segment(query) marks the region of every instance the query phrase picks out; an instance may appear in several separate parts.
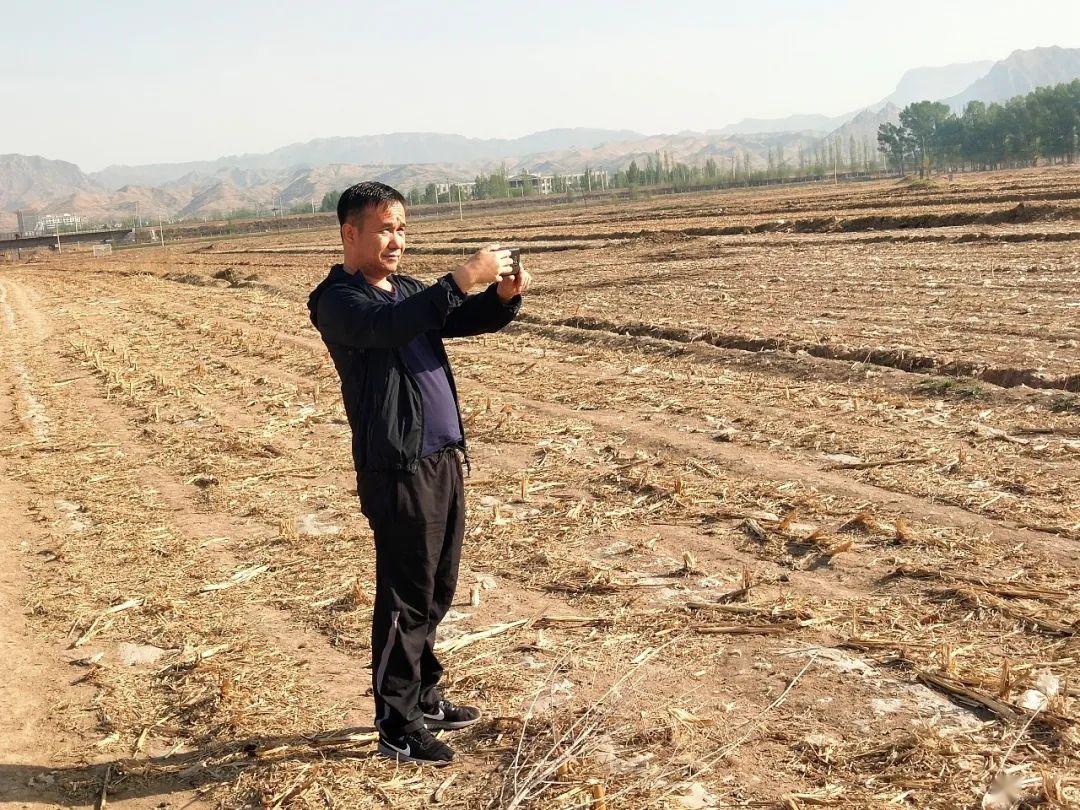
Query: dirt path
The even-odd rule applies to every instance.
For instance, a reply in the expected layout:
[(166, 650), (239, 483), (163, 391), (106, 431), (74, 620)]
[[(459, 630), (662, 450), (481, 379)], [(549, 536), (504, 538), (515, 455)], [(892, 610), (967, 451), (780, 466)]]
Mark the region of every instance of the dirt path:
[[(41, 320), (24, 318), (11, 283), (0, 282), (0, 323), (6, 346), (4, 388), (0, 395), (0, 434), (5, 450), (0, 456), (0, 598), (0, 655), (4, 661), (0, 692), (0, 807), (23, 808), (46, 806), (79, 807), (88, 806), (61, 787), (74, 781), (103, 782), (107, 757), (93, 755), (96, 739), (92, 707), (96, 689), (83, 678), (85, 670), (72, 664), (79, 656), (32, 618), (36, 607), (29, 601), (29, 578), (47, 576), (47, 566), (54, 563), (40, 551), (48, 546), (47, 531), (26, 517), (34, 512), (32, 490), (18, 482), (17, 468), (9, 462), (12, 445), (39, 444), (53, 436), (53, 425), (35, 390), (25, 361), (40, 338)], [(109, 801), (109, 806), (134, 810), (170, 807), (203, 807), (188, 790), (169, 785), (167, 800), (151, 795)]]
[[(62, 663), (60, 646), (48, 646), (40, 634), (27, 624), (25, 559), (33, 545), (34, 530), (25, 519), (27, 499), (23, 488), (11, 482), (8, 471), (0, 460), (0, 523), (4, 528), (0, 535), (0, 655), (3, 661), (3, 676), (0, 680), (0, 796), (0, 807), (30, 807), (30, 800), (60, 804), (64, 797), (39, 779), (50, 767), (67, 765), (84, 744), (78, 734), (64, 729), (62, 718), (70, 719), (68, 708), (85, 704), (91, 689), (69, 686), (76, 673)], [(0, 412), (6, 418), (12, 413), (11, 396), (0, 396)], [(18, 434), (10, 429), (10, 419), (0, 420), (0, 434), (7, 440)]]
[[(83, 746), (78, 734), (63, 729), (65, 708), (86, 703), (89, 689), (69, 686), (73, 672), (61, 663), (61, 647), (48, 645), (27, 623), (26, 566), (39, 532), (26, 520), (28, 496), (25, 488), (12, 480), (13, 471), (0, 455), (0, 581), (0, 654), (5, 662), (0, 680), (0, 740), (4, 740), (0, 777), (0, 806), (27, 807), (30, 799), (60, 803), (64, 797), (39, 779), (50, 765), (66, 765)], [(8, 298), (8, 287), (0, 281), (0, 325), (6, 346), (3, 385), (0, 395), (0, 434), (5, 445), (44, 436), (39, 412), (34, 412), (32, 394), (26, 387), (21, 329)], [(25, 424), (21, 424), (17, 414), (25, 414)]]

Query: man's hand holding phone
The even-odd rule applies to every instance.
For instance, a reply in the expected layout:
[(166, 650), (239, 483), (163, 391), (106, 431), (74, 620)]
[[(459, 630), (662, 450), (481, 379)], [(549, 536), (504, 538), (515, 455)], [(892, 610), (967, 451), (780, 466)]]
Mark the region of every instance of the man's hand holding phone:
[(531, 284), (531, 276), (522, 266), (519, 248), (503, 248), (496, 243), (477, 252), (451, 274), (462, 293), (467, 293), (476, 286), (497, 283), (497, 293), (502, 303), (507, 303), (516, 296), (524, 294)]
[(511, 257), (511, 273), (503, 276), (498, 282), (497, 293), (502, 303), (507, 304), (515, 297), (524, 294), (528, 289), (531, 283), (531, 276), (524, 268), (521, 262), (519, 248), (510, 249)]

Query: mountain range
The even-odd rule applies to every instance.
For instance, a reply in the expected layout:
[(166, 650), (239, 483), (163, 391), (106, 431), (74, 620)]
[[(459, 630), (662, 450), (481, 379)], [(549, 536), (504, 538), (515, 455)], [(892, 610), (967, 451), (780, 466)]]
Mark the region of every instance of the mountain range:
[(158, 185), (183, 178), (190, 174), (214, 175), (220, 169), (268, 170), (278, 172), (298, 167), (313, 167), (340, 163), (387, 164), (464, 163), (494, 160), (533, 153), (591, 146), (604, 141), (637, 139), (644, 136), (634, 131), (579, 128), (549, 130), (514, 139), (480, 139), (448, 134), (424, 133), (400, 133), (355, 137), (332, 137), (291, 144), (266, 153), (222, 157), (212, 161), (130, 166), (111, 166), (89, 175), (92, 180), (107, 188), (117, 188), (130, 184)]
[(730, 134), (811, 130), (826, 134), (842, 126), (866, 110), (877, 111), (889, 105), (901, 108), (912, 102), (925, 99), (939, 99), (961, 92), (987, 73), (995, 63), (990, 60), (933, 67), (920, 67), (905, 72), (892, 92), (876, 103), (842, 115), (830, 117), (822, 115), (795, 115), (774, 119), (746, 119), (722, 128), (720, 132)]
[(1054, 46), (1024, 51), (1016, 51), (1006, 59), (993, 64), (987, 72), (961, 91), (944, 99), (956, 112), (960, 112), (969, 101), (1000, 102), (1015, 96), (1029, 93), (1037, 87), (1072, 81), (1080, 76), (1080, 48), (1069, 49)]
[(901, 108), (915, 99), (943, 100), (959, 111), (968, 100), (999, 102), (1041, 86), (1080, 78), (1080, 49), (1051, 47), (1014, 52), (999, 62), (982, 61), (908, 70), (890, 93), (874, 103), (842, 115), (800, 114), (778, 119), (746, 119), (719, 129), (648, 136), (631, 130), (577, 128), (548, 130), (513, 139), (480, 139), (441, 133), (400, 133), (355, 137), (332, 137), (288, 145), (267, 153), (234, 155), (203, 161), (108, 167), (88, 174), (72, 163), (35, 156), (0, 155), (0, 231), (12, 230), (17, 209), (76, 213), (93, 218), (127, 219), (138, 210), (174, 218), (202, 218), (240, 209), (268, 209), (275, 204), (289, 206), (319, 201), (327, 191), (338, 190), (361, 179), (378, 179), (405, 190), (431, 182), (465, 180), (504, 164), (511, 172), (576, 173), (587, 167), (614, 172), (636, 158), (640, 163), (660, 149), (676, 160), (699, 165), (711, 157), (723, 166), (728, 159), (748, 153), (754, 166), (764, 165), (768, 151), (782, 148), (789, 156), (799, 148), (812, 149), (824, 138), (873, 138), (880, 123), (897, 120)]

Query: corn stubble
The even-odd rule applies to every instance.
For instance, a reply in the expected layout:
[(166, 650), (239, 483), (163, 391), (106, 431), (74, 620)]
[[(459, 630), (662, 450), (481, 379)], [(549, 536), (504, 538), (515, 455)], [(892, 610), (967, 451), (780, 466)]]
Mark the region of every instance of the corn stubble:
[[(518, 326), (451, 346), (475, 458), (461, 593), (439, 641), (455, 699), (483, 704), (487, 720), (452, 738), (461, 760), (450, 774), (377, 760), (365, 691), (373, 582), (371, 537), (353, 499), (347, 430), (334, 371), (302, 312), (304, 296), (333, 254), (333, 233), (285, 234), (175, 249), (167, 267), (145, 251), (118, 251), (73, 274), (63, 297), (40, 282), (45, 260), (3, 276), (18, 318), (44, 321), (50, 340), (22, 338), (2, 362), (14, 385), (19, 432), (0, 441), (4, 469), (27, 485), (42, 547), (31, 581), (36, 628), (78, 650), (78, 678), (95, 688), (86, 753), (108, 768), (68, 762), (53, 777), (70, 795), (104, 803), (162, 783), (196, 790), (205, 804), (275, 808), (433, 806), (472, 808), (1023, 806), (1080, 807), (1077, 657), (1080, 411), (1060, 407), (1076, 355), (1074, 241), (1080, 173), (1065, 169), (964, 177), (953, 189), (879, 185), (728, 193), (720, 216), (710, 196), (419, 225), (411, 271), (430, 278), (446, 267), (439, 249), (494, 237), (527, 245), (538, 285)], [(125, 666), (115, 656), (122, 641), (163, 650), (153, 663)], [(214, 274), (249, 263), (259, 283), (230, 286)], [(1006, 219), (1018, 196), (1037, 206), (1024, 222)]]

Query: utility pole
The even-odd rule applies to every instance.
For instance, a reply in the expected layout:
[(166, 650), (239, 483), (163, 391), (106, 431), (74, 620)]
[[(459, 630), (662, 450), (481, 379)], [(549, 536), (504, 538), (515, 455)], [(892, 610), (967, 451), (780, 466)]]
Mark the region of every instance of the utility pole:
[(315, 212), (315, 206), (313, 198), (310, 199), (312, 213), (314, 216)]
[(463, 220), (463, 215), (462, 192), (462, 188), (459, 183), (457, 187), (459, 199), (459, 220)]
[(161, 246), (163, 251), (167, 250), (165, 244), (163, 226), (163, 215), (159, 209), (159, 237)]
[(58, 222), (54, 219), (53, 223), (56, 240), (58, 255), (62, 255), (62, 251), (60, 237), (59, 235)]

